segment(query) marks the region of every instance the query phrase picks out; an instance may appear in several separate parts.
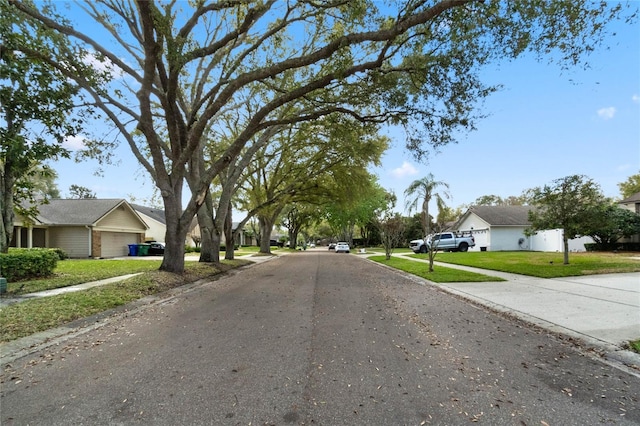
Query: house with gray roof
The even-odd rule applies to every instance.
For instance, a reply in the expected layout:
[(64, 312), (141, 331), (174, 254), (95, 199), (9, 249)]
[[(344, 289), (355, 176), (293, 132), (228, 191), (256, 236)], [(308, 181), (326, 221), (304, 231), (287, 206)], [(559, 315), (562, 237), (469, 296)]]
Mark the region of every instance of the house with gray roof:
[(31, 220), (18, 216), (14, 222), (14, 233), (11, 245), (15, 247), (41, 247), (60, 248), (73, 258), (107, 258), (128, 255), (128, 244), (144, 243), (148, 226), (138, 213), (124, 199), (53, 199), (38, 207), (39, 214)]
[[(524, 231), (531, 226), (528, 217), (531, 206), (473, 206), (460, 218), (455, 228), (460, 231), (470, 231), (475, 238), (476, 246), (469, 250), (478, 251), (484, 250), (491, 251), (512, 251), (523, 250), (557, 252), (563, 252), (563, 229), (557, 229), (540, 231), (534, 235), (528, 237)], [(569, 240), (569, 251), (585, 251), (584, 244), (594, 242), (590, 237), (584, 237)]]
[(618, 202), (621, 207), (634, 212), (640, 215), (640, 192), (635, 193), (630, 196)]

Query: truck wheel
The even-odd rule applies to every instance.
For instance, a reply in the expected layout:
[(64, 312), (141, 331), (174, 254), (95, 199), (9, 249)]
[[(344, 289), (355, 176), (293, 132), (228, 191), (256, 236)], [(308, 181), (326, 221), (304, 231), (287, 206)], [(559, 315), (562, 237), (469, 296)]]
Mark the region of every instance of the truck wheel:
[(459, 245), (458, 250), (461, 252), (467, 252), (468, 250), (468, 243), (464, 243), (464, 242)]
[(425, 245), (424, 245), (422, 246), (421, 247), (419, 251), (421, 252), (419, 253), (427, 253), (427, 249)]

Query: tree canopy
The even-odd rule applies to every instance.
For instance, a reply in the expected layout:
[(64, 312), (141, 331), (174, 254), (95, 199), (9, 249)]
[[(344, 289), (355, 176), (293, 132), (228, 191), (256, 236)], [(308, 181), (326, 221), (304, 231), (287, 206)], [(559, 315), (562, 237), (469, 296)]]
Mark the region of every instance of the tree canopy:
[(24, 215), (30, 216), (37, 212), (37, 204), (44, 201), (50, 191), (41, 187), (55, 172), (48, 169), (44, 164), (46, 160), (69, 156), (69, 152), (63, 145), (65, 138), (75, 136), (81, 130), (89, 110), (77, 108), (79, 101), (78, 86), (71, 80), (67, 79), (66, 72), (58, 68), (39, 53), (44, 52), (63, 63), (65, 70), (75, 72), (96, 83), (96, 74), (85, 66), (62, 59), (68, 55), (82, 56), (84, 52), (59, 34), (28, 18), (13, 7), (5, 0), (0, 0), (0, 193), (0, 252), (6, 252), (13, 236), (14, 211), (18, 210)]
[(599, 247), (601, 250), (616, 249), (616, 243), (622, 238), (640, 234), (640, 215), (632, 211), (620, 207), (612, 202), (605, 202), (594, 207), (588, 214), (584, 232), (585, 235), (589, 235)]
[(569, 264), (569, 253), (568, 240), (588, 234), (591, 213), (605, 201), (599, 186), (591, 179), (583, 175), (572, 175), (555, 180), (550, 184), (530, 190), (532, 204), (538, 208), (529, 211), (529, 219), (531, 223), (531, 231), (554, 229), (559, 228), (563, 230), (564, 258), (564, 263)]
[(640, 192), (640, 173), (631, 176), (625, 181), (618, 184), (622, 198), (623, 199), (627, 198), (635, 194)]
[(72, 184), (69, 188), (69, 198), (76, 199), (93, 199), (97, 198), (95, 193), (90, 189), (86, 187), (80, 185)]
[(512, 206), (523, 205), (527, 204), (527, 200), (525, 195), (515, 196), (508, 196), (507, 198), (503, 198), (497, 195), (492, 194), (478, 197), (474, 202), (473, 205), (482, 206)]
[[(387, 122), (403, 125), (408, 132), (407, 148), (420, 158), (430, 150), (453, 142), (459, 131), (472, 130), (482, 114), (476, 106), (496, 88), (479, 79), (482, 66), (493, 60), (511, 59), (529, 51), (572, 67), (600, 44), (608, 21), (622, 15), (623, 5), (559, 0), (503, 2), (468, 0), (405, 0), (388, 4), (366, 0), (313, 2), (268, 0), (261, 2), (172, 2), (113, 0), (88, 1), (74, 7), (75, 17), (95, 23), (87, 33), (53, 15), (51, 5), (36, 7), (28, 1), (8, 0), (14, 10), (88, 49), (117, 77), (108, 89), (97, 88), (85, 75), (48, 51), (22, 46), (24, 53), (41, 58), (79, 86), (92, 100), (92, 105), (108, 118), (157, 185), (164, 202), (167, 228), (166, 249), (161, 269), (180, 273), (184, 267), (184, 241), (192, 219), (206, 199), (210, 183), (243, 151), (250, 139), (271, 127), (306, 121), (334, 114), (345, 114), (360, 121)], [(210, 131), (221, 131), (220, 120), (258, 97), (259, 101), (225, 138), (208, 138)], [(187, 176), (192, 197), (183, 209), (182, 198)]]

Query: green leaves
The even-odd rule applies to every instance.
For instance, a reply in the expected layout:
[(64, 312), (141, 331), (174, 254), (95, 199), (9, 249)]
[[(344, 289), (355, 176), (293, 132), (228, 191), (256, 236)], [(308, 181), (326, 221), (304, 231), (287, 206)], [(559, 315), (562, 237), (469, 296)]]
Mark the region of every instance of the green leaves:
[(529, 219), (531, 223), (531, 228), (529, 232), (559, 228), (563, 230), (565, 263), (568, 264), (568, 240), (584, 235), (588, 235), (590, 217), (594, 209), (605, 202), (604, 197), (601, 192), (599, 185), (589, 178), (583, 175), (573, 175), (554, 180), (551, 184), (532, 189), (530, 197), (531, 204), (539, 208), (529, 212)]
[[(30, 180), (35, 169), (47, 160), (70, 156), (70, 151), (63, 146), (65, 139), (79, 134), (82, 129), (84, 114), (76, 111), (76, 105), (80, 102), (78, 85), (65, 75), (67, 69), (87, 69), (75, 65), (72, 56), (78, 53), (65, 37), (23, 14), (5, 0), (0, 0), (0, 38), (2, 42), (0, 60), (0, 133), (1, 192), (13, 195), (0, 205), (0, 213), (4, 231), (0, 237), (0, 252), (6, 251), (12, 236), (14, 207), (23, 201), (34, 202), (36, 188)], [(20, 210), (23, 215), (34, 215), (38, 210), (34, 206)], [(63, 69), (56, 66), (55, 61), (68, 67)]]
[(592, 237), (595, 242), (604, 250), (613, 249), (616, 242), (622, 238), (640, 234), (640, 215), (630, 210), (624, 209), (615, 204), (609, 203), (603, 203), (592, 208), (586, 213), (585, 226), (583, 233)]

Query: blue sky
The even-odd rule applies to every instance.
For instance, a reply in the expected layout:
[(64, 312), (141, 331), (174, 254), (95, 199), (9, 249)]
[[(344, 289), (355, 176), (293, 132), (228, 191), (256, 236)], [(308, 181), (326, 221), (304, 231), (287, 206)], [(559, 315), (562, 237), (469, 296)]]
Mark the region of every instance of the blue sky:
[[(492, 194), (504, 197), (521, 194), (524, 190), (549, 183), (555, 179), (574, 174), (584, 174), (598, 182), (606, 196), (619, 197), (617, 184), (640, 172), (640, 25), (631, 26), (615, 23), (617, 35), (607, 40), (608, 50), (602, 50), (590, 55), (590, 69), (561, 70), (558, 65), (537, 62), (527, 57), (486, 68), (483, 75), (488, 83), (504, 85), (502, 90), (490, 96), (483, 104), (483, 112), (490, 116), (478, 123), (477, 131), (464, 135), (458, 144), (443, 147), (439, 153), (431, 155), (426, 163), (417, 163), (404, 148), (404, 136), (399, 129), (387, 129), (393, 143), (382, 159), (382, 166), (373, 169), (382, 187), (395, 192), (398, 197), (398, 210), (402, 212), (405, 204), (403, 193), (412, 181), (432, 173), (435, 179), (449, 183), (451, 198), (447, 203), (453, 207), (471, 203), (480, 196)], [(122, 198), (142, 204), (149, 204), (154, 192), (154, 185), (137, 162), (126, 145), (122, 144), (115, 154), (119, 164), (115, 166), (105, 166), (103, 176), (93, 175), (99, 166), (91, 161), (79, 164), (67, 159), (52, 164), (59, 176), (56, 184), (65, 197), (71, 184), (89, 187), (99, 198)], [(75, 148), (71, 140), (68, 147)]]
[(472, 203), (480, 196), (494, 194), (502, 197), (517, 196), (527, 189), (550, 183), (556, 179), (575, 174), (584, 174), (599, 183), (606, 196), (619, 197), (618, 184), (634, 174), (640, 173), (640, 26), (616, 25), (617, 36), (606, 41), (610, 48), (590, 55), (591, 68), (562, 71), (558, 65), (537, 62), (527, 57), (511, 63), (497, 64), (485, 71), (486, 81), (504, 85), (503, 89), (486, 100), (482, 110), (490, 116), (479, 123), (477, 131), (467, 134), (458, 144), (445, 147), (428, 159), (428, 163), (419, 164), (404, 150), (401, 131), (390, 131), (395, 144), (383, 157), (383, 165), (375, 170), (383, 187), (394, 190), (398, 197), (399, 211), (404, 208), (404, 191), (412, 181), (433, 173), (435, 180), (449, 183), (451, 199), (446, 203), (453, 207)]

